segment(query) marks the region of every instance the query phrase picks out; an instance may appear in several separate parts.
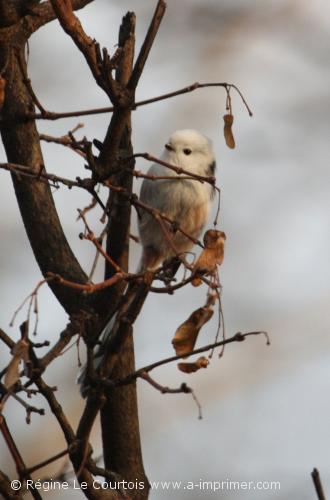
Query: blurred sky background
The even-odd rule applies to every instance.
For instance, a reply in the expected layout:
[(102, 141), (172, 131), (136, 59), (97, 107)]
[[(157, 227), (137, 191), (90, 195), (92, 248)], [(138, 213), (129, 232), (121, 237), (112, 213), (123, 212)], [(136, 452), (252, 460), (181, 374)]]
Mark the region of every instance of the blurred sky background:
[[(240, 86), (255, 115), (250, 119), (239, 98), (233, 92), (234, 132), (238, 148), (229, 151), (224, 142), (221, 126), (226, 103), (223, 88), (206, 89), (138, 109), (133, 116), (134, 152), (148, 151), (158, 156), (171, 132), (180, 128), (197, 128), (213, 140), (218, 166), (218, 185), (222, 188), (220, 228), (227, 233), (225, 260), (221, 270), (224, 315), (228, 337), (238, 331), (268, 330), (272, 344), (268, 348), (261, 336), (228, 346), (221, 361), (214, 357), (208, 369), (186, 377), (172, 364), (153, 372), (154, 378), (165, 385), (178, 386), (184, 381), (193, 387), (203, 409), (203, 420), (197, 420), (197, 409), (190, 395), (162, 395), (145, 383), (138, 381), (140, 418), (145, 468), (150, 480), (212, 481), (231, 480), (281, 481), (281, 491), (223, 492), (217, 496), (230, 500), (279, 499), (307, 500), (317, 498), (309, 475), (314, 465), (320, 469), (326, 492), (330, 493), (330, 408), (329, 265), (330, 243), (329, 149), (330, 77), (330, 3), (325, 0), (168, 0), (168, 8), (137, 93), (138, 100), (177, 89), (194, 82), (227, 81)], [(55, 21), (38, 32), (30, 41), (29, 72), (37, 95), (46, 108), (53, 111), (74, 110), (108, 105), (106, 97), (93, 81), (83, 57)], [(0, 171), (1, 251), (0, 269), (1, 327), (18, 339), (19, 323), (25, 319), (26, 308), (19, 316), (13, 329), (7, 326), (15, 309), (36, 285), (41, 276), (28, 243), (8, 173)], [(171, 340), (177, 326), (204, 302), (205, 290), (187, 287), (172, 296), (150, 295), (135, 327), (137, 367), (173, 354)], [(128, 9), (137, 13), (137, 48), (141, 44), (156, 2), (151, 0), (95, 1), (78, 14), (88, 34), (113, 51), (121, 18)], [(46, 408), (47, 418), (32, 414), (32, 424), (27, 428), (23, 408), (10, 400), (5, 411), (26, 463), (32, 465), (65, 448), (64, 440), (44, 401), (34, 402)], [(77, 423), (83, 404), (76, 387), (77, 359), (75, 347), (54, 362), (46, 373), (46, 382), (59, 387), (57, 395), (72, 422)], [(61, 189), (53, 194), (68, 238), (85, 269), (89, 271), (94, 254), (93, 246), (77, 237), (83, 226), (76, 220), (77, 210), (90, 202), (85, 193)], [(43, 288), (39, 295), (40, 317), (38, 340), (56, 339), (68, 320), (50, 292)], [(38, 121), (39, 131), (61, 136), (81, 121), (86, 125), (76, 136), (103, 139), (109, 115), (49, 122)], [(71, 178), (84, 175), (83, 160), (61, 146), (43, 144), (48, 171)], [(2, 439), (0, 443), (0, 466), (15, 478), (14, 466)], [(170, 499), (216, 497), (210, 492), (183, 492), (170, 492)], [(216, 320), (201, 331), (198, 346), (214, 341)], [(62, 461), (38, 472), (35, 478), (56, 475)], [(96, 232), (101, 230), (100, 211), (95, 210), (88, 217)], [(96, 455), (101, 451), (99, 425), (94, 426), (93, 443)], [(132, 243), (132, 270), (138, 260), (140, 248)], [(151, 492), (151, 500), (169, 498), (169, 492)], [(6, 363), (8, 350), (1, 345), (1, 363)], [(47, 499), (69, 498), (63, 494), (44, 494)], [(80, 491), (71, 491), (70, 498), (84, 498)], [(146, 170), (150, 165), (140, 160), (137, 168)], [(0, 161), (5, 161), (3, 148)]]

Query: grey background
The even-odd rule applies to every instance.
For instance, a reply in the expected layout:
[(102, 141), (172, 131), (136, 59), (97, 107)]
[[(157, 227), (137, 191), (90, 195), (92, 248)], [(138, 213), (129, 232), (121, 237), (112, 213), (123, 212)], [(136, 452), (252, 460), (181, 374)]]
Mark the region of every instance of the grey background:
[[(160, 383), (175, 386), (185, 381), (193, 387), (203, 407), (203, 421), (197, 420), (197, 409), (189, 395), (161, 395), (143, 382), (138, 383), (140, 416), (145, 467), (150, 480), (214, 481), (229, 480), (281, 481), (281, 491), (199, 492), (171, 491), (170, 499), (214, 497), (233, 499), (316, 499), (309, 474), (314, 466), (319, 466), (326, 489), (330, 492), (329, 413), (329, 240), (329, 82), (330, 7), (328, 1), (254, 0), (168, 0), (168, 9), (138, 91), (138, 99), (154, 96), (199, 81), (230, 81), (240, 86), (255, 114), (250, 119), (237, 96), (233, 95), (236, 150), (226, 148), (222, 134), (225, 95), (221, 89), (206, 89), (136, 110), (133, 119), (135, 150), (159, 154), (170, 133), (179, 128), (196, 128), (212, 138), (218, 162), (218, 183), (222, 190), (221, 228), (227, 232), (226, 256), (221, 272), (227, 334), (265, 328), (271, 335), (272, 345), (267, 348), (262, 338), (251, 338), (245, 343), (228, 346), (222, 360), (215, 357), (207, 370), (185, 377), (172, 364), (153, 373)], [(48, 110), (72, 110), (107, 105), (107, 100), (94, 83), (80, 53), (55, 22), (39, 31), (30, 42), (29, 71), (38, 97)], [(18, 326), (27, 313), (23, 310), (12, 329), (7, 326), (15, 309), (41, 278), (23, 229), (8, 172), (0, 172), (1, 253), (0, 270), (1, 326), (18, 339)], [(172, 354), (171, 339), (177, 326), (204, 300), (205, 290), (186, 288), (172, 297), (150, 296), (135, 328), (137, 367)], [(155, 4), (148, 0), (113, 2), (99, 0), (78, 13), (87, 32), (113, 52), (121, 16), (129, 9), (137, 13), (137, 47), (141, 43)], [(5, 411), (27, 464), (33, 464), (64, 448), (65, 443), (44, 402), (48, 417), (33, 416), (31, 427), (25, 426), (23, 409), (10, 401)], [(72, 422), (77, 423), (83, 403), (76, 391), (77, 357), (74, 347), (53, 363), (45, 379), (52, 385), (59, 385), (58, 397)], [(90, 202), (84, 193), (62, 189), (53, 194), (67, 235), (83, 266), (89, 270), (94, 252), (89, 243), (78, 240), (82, 225), (76, 222), (77, 210)], [(66, 323), (66, 316), (45, 287), (39, 292), (40, 320), (38, 340), (55, 339)], [(86, 124), (80, 134), (103, 139), (109, 117), (103, 116), (38, 123), (40, 131), (60, 136), (80, 122)], [(48, 171), (73, 178), (83, 173), (83, 162), (71, 152), (55, 145), (43, 145)], [(11, 457), (0, 439), (0, 466), (15, 476)], [(200, 334), (199, 345), (213, 341), (216, 322), (210, 323)], [(45, 498), (83, 498), (79, 491), (45, 494)], [(36, 479), (57, 474), (61, 461), (35, 475)], [(97, 454), (101, 451), (98, 424), (93, 431), (93, 444)], [(98, 210), (88, 216), (96, 231), (101, 229)], [(132, 244), (132, 270), (139, 258), (139, 246)], [(169, 498), (169, 492), (152, 492), (151, 499)], [(7, 350), (1, 346), (2, 363), (7, 359)], [(142, 160), (137, 167), (147, 170), (148, 165)], [(1, 148), (1, 162), (6, 160)], [(101, 268), (95, 279), (101, 279)]]

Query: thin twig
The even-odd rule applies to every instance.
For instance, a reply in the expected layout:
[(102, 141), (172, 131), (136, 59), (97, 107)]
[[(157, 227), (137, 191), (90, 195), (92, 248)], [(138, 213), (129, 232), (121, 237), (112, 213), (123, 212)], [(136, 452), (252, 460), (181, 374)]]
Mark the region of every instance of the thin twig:
[(80, 218), (83, 220), (85, 226), (86, 234), (83, 235), (83, 238), (92, 242), (97, 249), (100, 254), (105, 258), (115, 270), (118, 274), (119, 273), (126, 275), (128, 273), (125, 273), (122, 269), (111, 257), (107, 252), (105, 252), (101, 244), (100, 243), (98, 238), (96, 238), (93, 232), (90, 228), (88, 224), (85, 216), (81, 210), (78, 210)]
[[(46, 172), (37, 173), (30, 168), (22, 165), (8, 163), (0, 164), (0, 168), (22, 175), (35, 178), (46, 182), (51, 181), (55, 183), (60, 183), (70, 188), (75, 187), (81, 188), (86, 190), (92, 194), (98, 202), (101, 207), (106, 211), (106, 208), (98, 196), (94, 189), (95, 183), (96, 182), (89, 178), (83, 179), (79, 178), (75, 181), (52, 174), (44, 173)], [(141, 208), (142, 208), (150, 213), (155, 217), (161, 216), (160, 217), (170, 224), (175, 224), (175, 222), (158, 210), (144, 203), (138, 199), (136, 195), (129, 194), (126, 189), (119, 186), (115, 186), (107, 180), (103, 183), (112, 190), (120, 193), (131, 201), (132, 204)], [(203, 247), (203, 245), (198, 240), (187, 233), (179, 226), (175, 225), (175, 229), (183, 234), (186, 238), (190, 239), (193, 243)], [(197, 180), (204, 180), (200, 176), (196, 176), (192, 173), (191, 176)], [(167, 164), (168, 167), (178, 168), (184, 173), (185, 173), (184, 169)], [(204, 178), (207, 179), (209, 183), (211, 178)]]
[(59, 275), (50, 272), (47, 273), (47, 277), (57, 283), (66, 287), (82, 291), (89, 294), (112, 286), (121, 281), (136, 277), (136, 275), (128, 273), (119, 272), (114, 275), (110, 278), (101, 282), (96, 284), (90, 283), (83, 284), (74, 282), (66, 279)]
[[(8, 448), (15, 463), (17, 472), (20, 479), (28, 479), (32, 481), (31, 477), (26, 467), (22, 457), (18, 449), (10, 431), (7, 424), (4, 416), (0, 413), (0, 429)], [(31, 494), (35, 500), (43, 500), (38, 490), (34, 488), (31, 489)]]
[(264, 335), (266, 339), (266, 344), (270, 346), (270, 341), (268, 333), (264, 331), (250, 331), (252, 332), (243, 333), (239, 332), (231, 337), (221, 341), (207, 345), (197, 349), (195, 349), (183, 355), (178, 355), (163, 359), (159, 361), (143, 367), (134, 372), (130, 374), (126, 377), (120, 380), (112, 381), (101, 381), (106, 385), (108, 385), (112, 387), (118, 385), (125, 385), (130, 383), (134, 380), (139, 377), (141, 373), (148, 373), (154, 369), (160, 366), (177, 361), (184, 358), (187, 358), (193, 355), (208, 351), (215, 347), (223, 346), (225, 344), (244, 341), (247, 337), (251, 336), (260, 335)]
[(31, 81), (28, 76), (26, 69), (26, 65), (24, 59), (23, 61), (23, 56), (20, 50), (15, 51), (18, 63), (23, 76), (23, 80), (34, 103), (41, 113), (45, 115), (46, 111), (38, 99), (34, 91), (32, 86)]
[(22, 165), (10, 163), (0, 163), (0, 168), (22, 176), (25, 176), (37, 179), (39, 181), (50, 181), (54, 183), (57, 188), (56, 183), (62, 184), (70, 188), (75, 187), (79, 187), (88, 190), (92, 189), (96, 184), (96, 182), (90, 179), (82, 179), (78, 178), (76, 181), (45, 172), (46, 171), (37, 172), (30, 167)]
[[(179, 174), (185, 174), (189, 179), (196, 180), (202, 182), (206, 182), (214, 186), (215, 182), (215, 176), (203, 176), (193, 173), (178, 166), (169, 163), (159, 158), (152, 155), (147, 152), (144, 153), (139, 153), (133, 154), (134, 158), (138, 158), (141, 157), (151, 162), (157, 163)], [(175, 176), (174, 179), (179, 180)], [(181, 179), (181, 176), (178, 178)]]
[(69, 447), (53, 456), (35, 465), (28, 468), (27, 472), (31, 474), (37, 470), (38, 470), (56, 461), (69, 453), (76, 444), (74, 444), (69, 446)]
[(198, 410), (198, 418), (202, 420), (202, 409), (200, 404), (192, 388), (191, 388), (184, 383), (182, 383), (180, 387), (176, 388), (172, 388), (162, 385), (157, 382), (146, 372), (140, 372), (139, 377), (146, 381), (153, 387), (163, 394), (175, 394), (182, 393), (191, 394), (197, 406)]
[[(197, 82), (180, 89), (151, 98), (139, 101), (132, 106), (132, 111), (139, 107), (178, 96), (195, 91), (197, 89), (211, 87), (222, 87), (226, 89), (230, 87), (234, 88), (240, 96), (250, 116), (254, 115), (253, 114), (242, 94), (238, 87), (229, 83), (199, 83)], [(28, 119), (40, 119), (55, 120), (65, 118), (84, 116), (108, 113), (113, 112), (115, 108), (113, 105), (109, 107), (95, 108), (69, 112), (47, 112), (46, 114), (38, 113), (29, 113), (23, 118)]]
[(140, 51), (137, 58), (128, 83), (127, 87), (132, 90), (136, 89), (138, 83), (141, 76), (154, 41), (166, 9), (166, 3), (162, 0), (158, 0), (158, 2), (152, 19), (145, 38)]
[[(65, 185), (70, 188), (75, 187), (81, 188), (86, 190), (92, 194), (102, 208), (107, 212), (106, 208), (95, 191), (94, 187), (96, 182), (93, 180), (88, 178), (84, 179), (79, 178), (75, 181), (52, 174), (44, 173), (46, 172), (37, 173), (30, 168), (22, 165), (7, 163), (0, 163), (0, 168), (25, 176), (32, 177), (45, 182), (51, 181), (55, 183), (55, 186), (58, 183)], [(170, 218), (158, 210), (144, 203), (135, 195), (130, 194), (125, 188), (111, 184), (107, 179), (104, 183), (108, 188), (126, 197), (134, 206), (139, 207), (149, 212), (154, 218), (160, 217), (171, 225), (175, 225), (175, 230), (182, 233), (184, 236), (195, 244), (203, 248), (203, 246), (199, 240), (190, 235), (179, 226)], [(212, 183), (211, 178), (190, 174), (189, 176), (197, 180)], [(184, 169), (168, 164), (165, 165), (169, 168), (177, 169), (183, 173), (187, 173)], [(149, 155), (152, 158), (156, 160), (156, 158)]]
[(86, 154), (83, 150), (85, 149), (85, 140), (80, 141), (76, 141), (73, 135), (79, 129), (84, 127), (84, 124), (78, 123), (75, 127), (66, 134), (62, 136), (58, 137), (53, 136), (45, 134), (39, 134), (40, 140), (48, 143), (52, 143), (62, 145), (69, 148), (76, 153), (86, 159)]
[(13, 326), (17, 316), (27, 302), (29, 301), (29, 305), (28, 310), (27, 319), (29, 322), (32, 306), (39, 290), (41, 286), (48, 282), (49, 280), (47, 277), (39, 282), (38, 283), (34, 289), (24, 300), (19, 307), (15, 310), (10, 322), (10, 326)]
[(16, 394), (12, 392), (11, 396), (16, 400), (25, 408), (26, 412), (26, 423), (30, 425), (31, 419), (31, 413), (37, 413), (42, 416), (45, 415), (45, 410), (42, 408), (37, 408), (28, 404), (21, 398)]
[[(96, 248), (96, 251), (92, 266), (88, 276), (88, 281), (91, 282), (96, 269), (100, 254), (100, 252), (98, 248)], [(98, 242), (101, 247), (103, 248), (103, 240), (107, 233), (107, 224), (102, 231), (102, 232), (98, 238), (97, 239)]]

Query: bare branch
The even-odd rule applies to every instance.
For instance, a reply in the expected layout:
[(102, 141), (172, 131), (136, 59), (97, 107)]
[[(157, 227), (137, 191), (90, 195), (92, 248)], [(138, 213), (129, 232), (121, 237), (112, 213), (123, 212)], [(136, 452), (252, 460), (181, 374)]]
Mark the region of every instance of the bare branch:
[(73, 337), (79, 334), (83, 334), (87, 324), (91, 319), (90, 315), (84, 311), (80, 311), (80, 312), (70, 317), (70, 321), (66, 327), (59, 336), (59, 339), (51, 349), (40, 359), (40, 364), (44, 370), (63, 350), (70, 342)]
[(141, 378), (146, 381), (153, 387), (163, 394), (170, 394), (185, 393), (189, 393), (191, 392), (191, 388), (189, 388), (186, 384), (182, 384), (180, 387), (176, 388), (171, 388), (167, 386), (164, 386), (155, 381), (147, 372), (142, 371), (139, 375), (139, 378)]
[[(191, 172), (175, 165), (173, 165), (165, 161), (146, 152), (147, 153), (135, 153), (134, 156), (136, 158), (141, 157), (151, 162), (154, 162), (163, 166), (164, 166), (170, 170), (175, 172), (180, 175), (180, 179), (184, 179), (184, 177), (181, 177), (181, 174), (185, 174), (189, 180), (195, 180), (208, 183), (214, 186), (216, 180), (214, 176), (202, 176)], [(178, 177), (172, 177), (173, 180), (178, 180)], [(157, 179), (157, 176), (154, 177)]]
[[(263, 331), (253, 331), (242, 334), (244, 333), (238, 332), (233, 336), (224, 340), (204, 346), (184, 354), (184, 355), (173, 356), (159, 361), (151, 364), (139, 369), (135, 372), (129, 375), (125, 379), (114, 381), (110, 381), (109, 385), (115, 384), (124, 385), (130, 383), (137, 378), (141, 376), (141, 373), (148, 373), (152, 370), (160, 366), (185, 358), (189, 357), (193, 355), (205, 352), (217, 347), (227, 344), (235, 342), (239, 342), (244, 341), (246, 337), (257, 335), (264, 335), (266, 338), (266, 342), (268, 346), (270, 342), (267, 332)], [(106, 380), (104, 384), (107, 384)]]
[(193, 389), (188, 386), (183, 382), (179, 388), (170, 388), (166, 386), (163, 386), (157, 382), (146, 372), (141, 372), (139, 377), (146, 381), (156, 389), (163, 394), (175, 394), (182, 393), (191, 394), (198, 408), (198, 418), (202, 420), (202, 415), (201, 406), (199, 402), (194, 393)]
[(48, 181), (52, 182), (54, 187), (57, 188), (58, 184), (62, 184), (66, 186), (70, 189), (76, 187), (84, 189), (88, 191), (93, 197), (103, 210), (107, 210), (105, 206), (96, 192), (94, 188), (95, 188), (97, 182), (89, 178), (82, 179), (78, 177), (76, 181), (61, 177), (54, 174), (47, 173), (43, 169), (37, 172), (32, 168), (22, 165), (11, 163), (0, 163), (0, 169), (10, 171), (14, 175), (18, 177), (22, 176), (23, 177), (31, 178), (48, 185)]
[(76, 437), (60, 405), (56, 399), (50, 387), (39, 377), (35, 382), (40, 391), (46, 399), (65, 436), (67, 443), (70, 448), (70, 458), (73, 464), (75, 471), (80, 471), (78, 478), (80, 483), (86, 483), (86, 488), (85, 493), (91, 498), (98, 500), (112, 500), (121, 498), (114, 492), (100, 492), (94, 488), (94, 481), (93, 477), (87, 468), (85, 466), (81, 471), (80, 468), (82, 461), (82, 450), (79, 444), (78, 451), (74, 445), (78, 442)]
[(95, 284), (91, 283), (81, 284), (67, 280), (60, 276), (52, 273), (48, 273), (47, 277), (59, 284), (65, 287), (73, 289), (82, 291), (89, 294), (99, 291), (112, 286), (121, 281), (126, 280), (131, 276), (135, 277), (135, 275), (130, 275), (123, 273), (118, 272), (110, 278), (99, 283)]
[[(36, 31), (42, 26), (58, 18), (54, 11), (51, 1), (48, 1), (34, 7), (30, 15), (26, 16), (25, 20), (27, 28), (29, 35), (33, 34)], [(72, 0), (72, 10), (79, 10), (83, 8), (94, 0)]]
[(60, 137), (56, 137), (46, 134), (39, 134), (40, 141), (46, 141), (44, 142), (59, 144), (69, 148), (84, 158), (86, 158), (86, 151), (85, 153), (86, 145), (85, 140), (79, 141), (76, 140), (73, 135), (79, 129), (84, 127), (84, 124), (78, 123), (75, 127), (66, 134)]
[(122, 268), (115, 262), (109, 254), (104, 251), (102, 246), (91, 230), (82, 211), (78, 211), (80, 216), (84, 222), (87, 233), (84, 235), (82, 235), (82, 237), (92, 242), (97, 249), (98, 251), (105, 259), (115, 270), (118, 273), (120, 273), (128, 277), (128, 273), (124, 272)]
[[(115, 101), (114, 113), (112, 117), (103, 142), (103, 146), (98, 159), (99, 175), (101, 179), (107, 178), (118, 168), (119, 148), (125, 150), (125, 154), (129, 156), (133, 153), (131, 142), (131, 110), (134, 100), (134, 93), (127, 89), (127, 84), (131, 74), (134, 56), (135, 38), (135, 30), (136, 18), (134, 13), (128, 12), (123, 18), (122, 23), (120, 27), (118, 41), (118, 48), (122, 54), (116, 72), (116, 82), (128, 95), (128, 101), (120, 103)], [(116, 203), (120, 208), (125, 233), (130, 222), (127, 217), (131, 211), (123, 207), (120, 199), (118, 199), (117, 195), (113, 195), (110, 204)], [(112, 216), (109, 227), (109, 233), (122, 235), (118, 240), (126, 237), (126, 232), (125, 235), (115, 222), (116, 218)], [(121, 176), (119, 183), (131, 191), (132, 187), (132, 179)], [(134, 160), (131, 160), (127, 165), (132, 171), (134, 168)], [(119, 249), (113, 248), (113, 256), (115, 260)], [(124, 95), (124, 91), (120, 92)]]
[(0, 492), (6, 500), (24, 500), (22, 494), (18, 491), (13, 490), (11, 483), (11, 481), (8, 476), (1, 471), (0, 472)]
[[(210, 87), (222, 87), (226, 89), (234, 88), (239, 94), (250, 116), (254, 115), (253, 114), (244, 97), (238, 87), (230, 83), (217, 83), (213, 82), (205, 83), (200, 83), (196, 82), (181, 89), (167, 93), (151, 98), (146, 99), (136, 102), (132, 108), (133, 111), (142, 106), (165, 100), (188, 93), (192, 92), (198, 89)], [(25, 115), (25, 119), (42, 119), (55, 120), (63, 118), (77, 117), (82, 116), (101, 114), (113, 112), (115, 108), (112, 106), (106, 107), (67, 112), (51, 112), (47, 111), (45, 115), (38, 113), (29, 113)]]
[(0, 429), (8, 448), (15, 463), (16, 469), (18, 474), (20, 478), (23, 477), (23, 472), (26, 468), (23, 460), (18, 450), (15, 442), (8, 427), (5, 417), (0, 413)]
[[(15, 174), (13, 180), (15, 191), (25, 228), (37, 261), (43, 273), (47, 271), (57, 272), (69, 279), (79, 282), (87, 282), (87, 277), (73, 253), (64, 233), (59, 219), (49, 185), (37, 179), (33, 182), (24, 175), (20, 177)], [(34, 122), (32, 121), (22, 123), (18, 118), (33, 108), (33, 100), (24, 81), (27, 75), (25, 60), (21, 57), (17, 58), (17, 50), (24, 54), (24, 39), (19, 37), (17, 43), (12, 42), (8, 56), (11, 62), (7, 67), (5, 76), (7, 80), (16, 83), (6, 87), (6, 100), (2, 110), (1, 133), (2, 138), (8, 160), (7, 166), (15, 164), (25, 165), (36, 174), (44, 173), (44, 162), (40, 147), (39, 135)], [(51, 288), (58, 299), (67, 312), (71, 313), (81, 307), (81, 296), (75, 291), (63, 288), (59, 290), (56, 285)], [(53, 249), (50, 254), (49, 248)]]
[(49, 458), (35, 465), (28, 468), (27, 471), (31, 474), (37, 470), (38, 470), (56, 461), (66, 455), (71, 451), (73, 447), (77, 447), (76, 446), (75, 442), (74, 444), (64, 450)]
[[(19, 475), (20, 479), (28, 479), (33, 480), (28, 472), (22, 457), (18, 449), (10, 431), (7, 424), (4, 416), (0, 414), (0, 429), (13, 459), (15, 463), (17, 472)], [(42, 497), (37, 489), (32, 489), (31, 493), (34, 499), (38, 500), (42, 500)]]
[[(95, 198), (102, 209), (106, 210), (106, 208), (95, 191), (96, 181), (88, 178), (84, 179), (79, 178), (75, 181), (42, 171), (37, 173), (31, 168), (21, 165), (9, 163), (0, 163), (0, 168), (10, 171), (16, 174), (34, 178), (37, 180), (45, 182), (51, 181), (56, 184), (62, 184), (70, 188), (75, 187), (81, 188), (87, 190)], [(125, 188), (111, 184), (108, 180), (103, 183), (112, 190), (119, 193), (132, 203), (133, 205), (141, 208), (147, 211), (153, 215), (155, 219), (162, 219), (171, 225), (175, 224), (175, 230), (180, 232), (194, 243), (202, 247), (204, 246), (195, 238), (190, 235), (186, 232), (172, 220), (158, 210), (140, 201), (136, 196), (130, 194)], [(142, 155), (151, 161), (155, 161), (160, 162), (169, 168), (178, 172), (179, 173), (188, 173), (190, 178), (202, 182), (208, 182), (213, 185), (213, 177), (205, 177), (192, 174), (180, 168), (169, 164), (157, 158), (152, 156), (147, 153), (143, 153)]]
[(0, 328), (0, 339), (11, 349), (15, 346), (15, 342), (13, 341), (9, 335)]
[(83, 54), (96, 80), (99, 81), (101, 75), (101, 71), (98, 63), (98, 59), (96, 43), (86, 34), (77, 16), (73, 12), (73, 6), (70, 0), (50, 0), (54, 11), (56, 14), (63, 29), (72, 39), (78, 48)]
[(316, 468), (314, 468), (311, 474), (313, 481), (314, 485), (317, 495), (318, 500), (326, 500), (326, 498), (321, 481), (320, 475), (318, 469)]
[(132, 90), (136, 89), (139, 80), (143, 71), (145, 64), (158, 31), (161, 22), (165, 12), (166, 8), (166, 4), (163, 0), (159, 0), (157, 5), (152, 19), (144, 41), (139, 54), (136, 61), (131, 75), (129, 81), (127, 85)]

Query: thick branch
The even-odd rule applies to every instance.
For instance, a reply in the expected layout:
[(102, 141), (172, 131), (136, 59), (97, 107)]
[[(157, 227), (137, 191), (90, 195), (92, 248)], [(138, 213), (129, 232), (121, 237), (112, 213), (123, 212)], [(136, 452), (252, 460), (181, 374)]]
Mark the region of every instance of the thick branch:
[[(115, 106), (113, 115), (110, 122), (103, 144), (102, 150), (98, 159), (100, 178), (108, 178), (118, 164), (119, 152), (120, 147), (128, 157), (132, 152), (132, 148), (130, 143), (131, 127), (131, 115), (130, 106), (120, 107)], [(128, 12), (124, 17), (120, 28), (118, 46), (121, 51), (122, 55), (119, 66), (116, 72), (116, 82), (125, 88), (131, 73), (134, 55), (136, 18), (134, 13)], [(119, 178), (120, 184), (124, 184), (129, 189), (131, 189), (131, 178), (126, 181), (125, 177)], [(134, 160), (128, 164), (129, 169), (134, 169)], [(127, 226), (128, 222), (126, 218), (123, 222), (123, 226)], [(118, 202), (114, 202), (116, 206)]]
[(23, 495), (18, 491), (14, 491), (12, 487), (11, 486), (11, 481), (9, 477), (1, 471), (0, 472), (0, 494), (2, 494), (4, 499), (9, 500), (24, 500)]
[[(49, 185), (37, 179), (33, 180), (20, 177), (13, 175), (13, 182), (19, 206), (28, 237), (37, 261), (41, 270), (44, 275), (50, 271), (80, 283), (87, 281), (87, 277), (73, 254), (65, 236), (56, 210)], [(23, 123), (12, 119), (34, 110), (32, 98), (24, 82), (25, 76), (22, 72), (21, 65), (25, 63), (23, 56), (25, 47), (14, 49), (0, 45), (0, 57), (10, 58), (10, 63), (7, 68), (6, 79), (15, 82), (15, 85), (8, 85), (6, 91), (6, 100), (2, 111), (1, 134), (9, 163), (25, 165), (37, 174), (44, 171), (44, 164), (39, 141), (39, 136), (33, 121)], [(82, 298), (81, 293), (61, 287), (54, 283), (50, 285), (58, 299), (67, 312), (72, 313), (82, 307)], [(16, 56), (17, 50), (21, 50), (21, 57)]]
[(326, 497), (323, 488), (319, 472), (317, 468), (314, 468), (311, 474), (313, 481), (318, 500), (326, 500)]
[(82, 450), (80, 446), (75, 446), (76, 442), (76, 437), (72, 428), (54, 394), (51, 388), (40, 378), (35, 382), (40, 391), (46, 399), (63, 432), (70, 450), (70, 458), (76, 472), (81, 471), (78, 477), (79, 483), (86, 482), (87, 488), (83, 490), (87, 498), (94, 500), (116, 500), (121, 497), (116, 492), (112, 491), (96, 490), (94, 487), (94, 479), (92, 475), (86, 467), (81, 468), (82, 460), (83, 462)]
[[(52, 6), (51, 1), (47, 1), (33, 8), (31, 15), (26, 16), (25, 21), (30, 35), (36, 31), (42, 26), (56, 19), (57, 17)], [(95, 0), (72, 0), (72, 10), (79, 10)]]
[(73, 12), (73, 8), (71, 0), (51, 0), (52, 7), (58, 18), (61, 25), (64, 30), (72, 39), (78, 48), (83, 54), (96, 80), (100, 79), (101, 73), (97, 59), (97, 51), (96, 44), (84, 31), (78, 17)]

